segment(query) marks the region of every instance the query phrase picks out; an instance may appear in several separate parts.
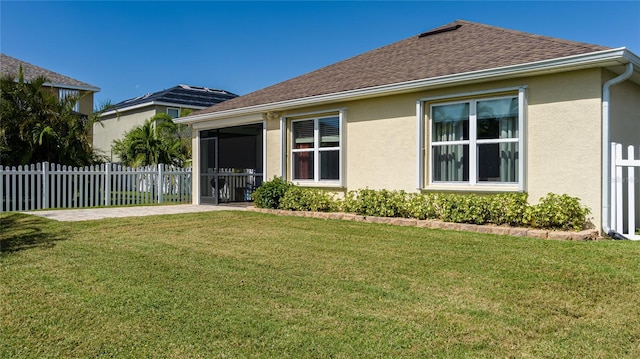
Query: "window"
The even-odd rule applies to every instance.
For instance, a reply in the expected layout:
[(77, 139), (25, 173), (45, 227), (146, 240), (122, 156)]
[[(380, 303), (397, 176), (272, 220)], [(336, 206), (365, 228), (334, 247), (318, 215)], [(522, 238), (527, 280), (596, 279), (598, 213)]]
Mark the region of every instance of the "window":
[(172, 118), (178, 118), (180, 114), (180, 110), (177, 108), (167, 108), (167, 114)]
[(76, 112), (79, 112), (80, 102), (80, 93), (78, 90), (64, 89), (59, 89), (58, 97), (61, 101), (66, 99), (68, 98), (74, 101), (73, 107), (72, 110)]
[(431, 183), (453, 183), (474, 185), (483, 184), (518, 184), (521, 176), (520, 171), (521, 124), (521, 112), (519, 106), (519, 96), (507, 96), (509, 97), (488, 98), (431, 105)]
[(321, 182), (324, 181), (339, 181), (340, 177), (341, 138), (340, 123), (341, 125), (340, 117), (336, 116), (328, 117), (299, 120), (292, 121), (292, 144), (291, 148), (292, 156), (292, 180)]

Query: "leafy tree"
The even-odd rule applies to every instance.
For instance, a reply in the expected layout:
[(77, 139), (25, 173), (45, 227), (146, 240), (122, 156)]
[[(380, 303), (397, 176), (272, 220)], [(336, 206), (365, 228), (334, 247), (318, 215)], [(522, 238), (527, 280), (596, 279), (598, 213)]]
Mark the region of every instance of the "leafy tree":
[(0, 106), (0, 162), (4, 165), (22, 165), (46, 161), (65, 165), (82, 166), (100, 162), (101, 158), (92, 150), (91, 130), (98, 117), (97, 115), (88, 116), (75, 112), (74, 108), (79, 98), (71, 96), (58, 99), (55, 90), (44, 85), (49, 81), (44, 76), (26, 82), (21, 68), (17, 80), (12, 75), (4, 75), (0, 80), (1, 101)]
[(162, 163), (165, 164), (172, 164), (178, 166), (184, 166), (188, 164), (191, 157), (191, 144), (189, 126), (183, 125), (175, 124), (170, 116), (162, 113), (156, 115), (149, 119), (142, 125), (135, 127), (126, 133), (122, 140), (115, 140), (113, 150), (124, 165), (135, 167)]

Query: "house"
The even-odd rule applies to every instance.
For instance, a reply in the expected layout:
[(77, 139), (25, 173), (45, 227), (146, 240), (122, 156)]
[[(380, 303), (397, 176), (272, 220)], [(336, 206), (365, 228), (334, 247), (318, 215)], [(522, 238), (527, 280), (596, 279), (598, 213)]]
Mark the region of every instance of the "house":
[[(212, 187), (211, 178), (221, 177), (219, 163), (255, 162), (254, 173), (268, 179), (278, 176), (302, 186), (322, 188), (339, 193), (362, 188), (416, 191), (479, 193), (525, 191), (533, 203), (550, 192), (578, 197), (592, 212), (593, 224), (607, 233), (610, 229), (609, 142), (614, 141), (626, 145), (640, 145), (640, 58), (625, 48), (613, 48), (530, 34), (467, 21), (459, 20), (200, 111), (174, 121), (193, 125), (194, 183), (193, 203), (204, 203), (220, 195)], [(227, 150), (233, 146), (221, 146), (225, 137), (244, 130), (254, 137), (258, 150), (254, 154)], [(636, 188), (636, 208), (640, 202)]]
[(182, 84), (174, 87), (123, 101), (112, 106), (100, 116), (100, 122), (94, 125), (93, 147), (106, 155), (112, 162), (119, 160), (111, 151), (114, 140), (123, 138), (124, 134), (133, 128), (140, 125), (157, 114), (165, 113), (174, 118), (180, 117), (182, 111), (187, 109), (193, 111), (200, 110), (221, 102), (237, 97), (237, 95), (227, 91), (186, 85)]
[(74, 111), (87, 115), (93, 114), (94, 105), (94, 93), (99, 92), (100, 88), (55, 72), (9, 56), (4, 54), (0, 54), (0, 72), (4, 75), (18, 76), (21, 66), (22, 68), (25, 81), (31, 81), (40, 76), (45, 77), (48, 81), (45, 85), (47, 89), (53, 91), (59, 99), (70, 95), (79, 98)]

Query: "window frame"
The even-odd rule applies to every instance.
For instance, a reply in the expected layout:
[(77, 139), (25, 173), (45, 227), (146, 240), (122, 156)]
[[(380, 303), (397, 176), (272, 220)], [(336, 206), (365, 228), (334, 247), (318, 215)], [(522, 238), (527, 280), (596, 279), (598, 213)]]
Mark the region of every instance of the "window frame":
[(79, 113), (80, 111), (80, 91), (75, 89), (59, 88), (58, 91), (58, 97), (59, 101), (61, 101), (69, 97), (73, 97), (75, 99), (75, 103), (72, 109), (74, 111)]
[(175, 117), (171, 117), (174, 118), (179, 118), (180, 116), (180, 108), (168, 107), (167, 107), (165, 112), (166, 112), (167, 115), (172, 116), (169, 114), (169, 110), (176, 110), (177, 112), (177, 116)]
[[(342, 110), (338, 113), (324, 113), (318, 116), (289, 119), (290, 129), (289, 139), (290, 143), (288, 153), (290, 158), (289, 162), (290, 174), (291, 181), (301, 185), (316, 185), (332, 187), (338, 186), (342, 186), (343, 176), (343, 162), (344, 132)], [(326, 147), (320, 147), (321, 138), (320, 137), (320, 121), (324, 119), (330, 119), (335, 117), (338, 121), (338, 146)], [(307, 121), (313, 121), (313, 147), (309, 148), (295, 149), (295, 134), (293, 130), (294, 124)], [(338, 179), (321, 179), (321, 163), (320, 156), (321, 152), (330, 152), (333, 151), (338, 151)], [(313, 179), (303, 179), (295, 178), (295, 153), (303, 153), (305, 152), (312, 153), (313, 159)]]
[[(419, 100), (417, 105), (418, 127), (420, 134), (418, 140), (419, 149), (418, 160), (418, 189), (433, 189), (461, 189), (487, 191), (525, 191), (525, 171), (526, 155), (525, 151), (526, 129), (526, 86), (522, 87), (478, 92), (449, 96), (436, 97)], [(477, 133), (478, 120), (477, 115), (477, 102), (516, 97), (518, 105), (518, 136), (513, 138), (477, 139)], [(501, 143), (517, 143), (518, 155), (517, 173), (517, 182), (479, 181), (479, 168), (478, 145), (487, 144), (499, 144)], [(433, 141), (433, 107), (438, 106), (456, 104), (469, 103), (469, 117), (468, 140), (450, 141)], [(468, 181), (434, 181), (434, 162), (433, 153), (434, 146), (453, 145), (469, 145)], [(425, 108), (428, 104), (428, 121), (425, 121)], [(423, 186), (423, 180), (426, 176), (427, 186)], [(427, 124), (426, 130), (422, 124)], [(425, 169), (429, 175), (424, 175)]]

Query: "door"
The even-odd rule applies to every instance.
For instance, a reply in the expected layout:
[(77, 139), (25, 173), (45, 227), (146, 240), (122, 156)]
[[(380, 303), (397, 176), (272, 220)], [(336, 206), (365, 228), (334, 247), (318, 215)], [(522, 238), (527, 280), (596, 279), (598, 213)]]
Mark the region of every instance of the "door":
[(220, 183), (218, 162), (219, 158), (218, 151), (218, 137), (201, 137), (200, 142), (200, 189), (201, 203), (218, 204), (220, 199), (220, 193), (219, 189), (225, 185)]

